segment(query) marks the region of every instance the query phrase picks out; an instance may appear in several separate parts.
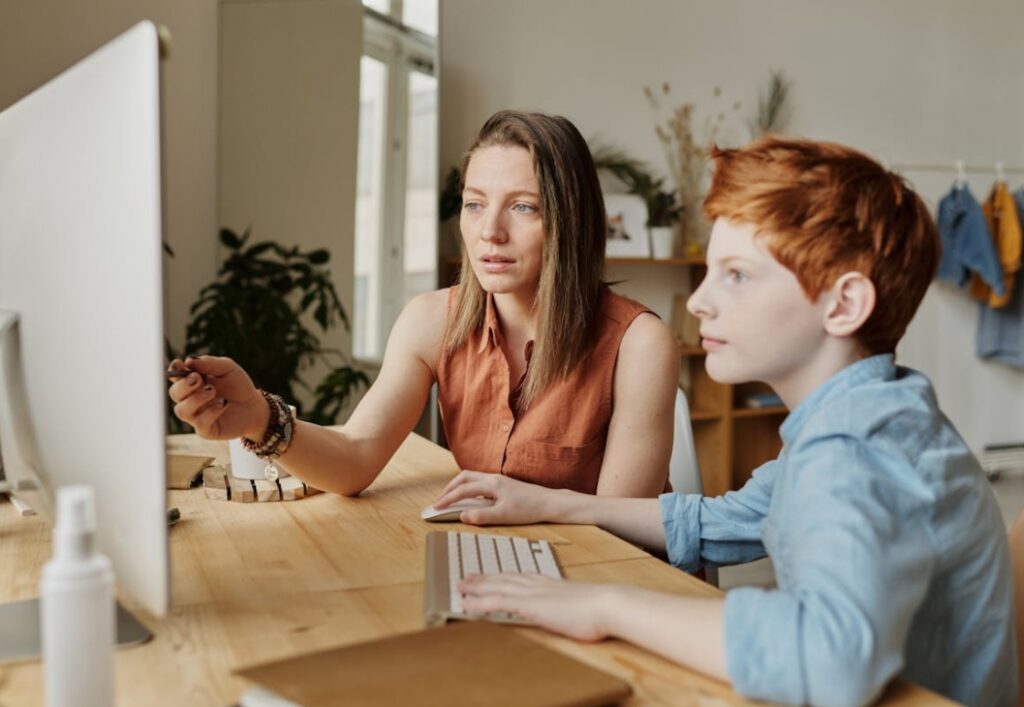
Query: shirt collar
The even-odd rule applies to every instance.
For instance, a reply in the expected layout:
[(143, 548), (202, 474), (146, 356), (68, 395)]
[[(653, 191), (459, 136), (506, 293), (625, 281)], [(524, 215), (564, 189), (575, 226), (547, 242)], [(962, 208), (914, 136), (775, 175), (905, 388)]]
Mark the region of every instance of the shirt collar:
[(780, 427), (780, 435), (785, 445), (789, 443), (798, 433), (809, 417), (828, 400), (864, 383), (875, 381), (890, 380), (895, 377), (894, 355), (890, 353), (871, 356), (858, 361), (844, 368), (825, 381), (806, 398), (789, 414)]
[[(500, 347), (502, 343), (502, 336), (493, 299), (493, 294), (488, 293), (486, 299), (486, 306), (483, 333), (477, 352), (481, 354), (490, 346)], [(531, 339), (526, 343), (525, 352), (527, 363), (531, 360), (535, 344), (534, 340)]]
[(496, 347), (501, 345), (501, 334), (493, 299), (493, 293), (487, 293), (483, 336), (481, 338), (480, 344), (478, 348), (478, 353), (483, 353), (490, 344)]

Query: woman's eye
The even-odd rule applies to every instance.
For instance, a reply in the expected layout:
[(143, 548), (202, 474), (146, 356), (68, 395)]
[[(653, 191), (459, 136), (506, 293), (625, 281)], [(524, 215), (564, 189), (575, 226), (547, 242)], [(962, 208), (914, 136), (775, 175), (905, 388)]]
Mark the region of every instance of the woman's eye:
[(536, 212), (536, 207), (530, 204), (524, 203), (518, 203), (513, 206), (513, 209), (518, 213), (527, 214)]
[(472, 201), (468, 201), (463, 203), (463, 210), (473, 212), (478, 211), (482, 205), (478, 202)]

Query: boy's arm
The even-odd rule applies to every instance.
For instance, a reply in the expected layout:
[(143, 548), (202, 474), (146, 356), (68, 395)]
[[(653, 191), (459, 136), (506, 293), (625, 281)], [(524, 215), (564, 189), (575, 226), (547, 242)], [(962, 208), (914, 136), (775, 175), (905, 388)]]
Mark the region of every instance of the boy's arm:
[(738, 691), (748, 697), (797, 704), (867, 704), (904, 665), (904, 648), (911, 621), (927, 591), (935, 559), (927, 518), (929, 499), (908, 477), (906, 463), (896, 455), (878, 453), (861, 440), (833, 435), (802, 446), (788, 462), (799, 469), (799, 479), (765, 533), (775, 536), (774, 559), (781, 590), (742, 588), (731, 591), (726, 598), (724, 617), (725, 649), (728, 673)]
[(595, 584), (555, 580), (538, 575), (507, 575), (473, 576), (460, 583), (460, 590), (465, 594), (464, 607), (473, 612), (506, 611), (518, 614), (540, 627), (580, 640), (595, 641), (611, 636), (623, 639), (727, 682), (723, 644), (722, 617), (723, 599), (716, 597), (686, 597), (656, 592), (633, 586)]
[(724, 566), (753, 561), (767, 555), (761, 540), (761, 527), (769, 508), (779, 462), (773, 459), (755, 470), (751, 478), (740, 490), (728, 492), (722, 496), (710, 498), (694, 494), (665, 494), (660, 497), (661, 515), (667, 540), (668, 559), (674, 565), (692, 572), (704, 564)]
[(555, 490), (511, 479), (503, 475), (469, 471), (462, 472), (446, 486), (434, 503), (435, 508), (442, 508), (467, 498), (482, 496), (496, 501), (492, 507), (463, 511), (461, 522), (478, 525), (518, 525), (544, 522), (597, 525), (617, 536), (656, 552), (667, 553), (674, 565), (696, 570), (705, 561), (715, 564), (733, 564), (764, 556), (764, 548), (760, 541), (760, 527), (770, 502), (777, 462), (770, 462), (756, 470), (752, 479), (739, 491), (716, 498), (704, 498), (699, 495), (664, 494), (657, 499), (600, 497), (566, 490)]

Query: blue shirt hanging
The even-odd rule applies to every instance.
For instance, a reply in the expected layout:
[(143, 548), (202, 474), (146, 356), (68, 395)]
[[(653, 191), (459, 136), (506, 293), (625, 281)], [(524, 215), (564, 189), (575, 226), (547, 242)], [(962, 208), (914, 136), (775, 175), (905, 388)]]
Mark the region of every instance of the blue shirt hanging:
[(941, 280), (950, 281), (961, 287), (967, 282), (972, 272), (976, 273), (1000, 296), (1005, 293), (1004, 274), (982, 211), (979, 204), (966, 185), (956, 184), (939, 203), (937, 219), (942, 246), (942, 255), (936, 277)]

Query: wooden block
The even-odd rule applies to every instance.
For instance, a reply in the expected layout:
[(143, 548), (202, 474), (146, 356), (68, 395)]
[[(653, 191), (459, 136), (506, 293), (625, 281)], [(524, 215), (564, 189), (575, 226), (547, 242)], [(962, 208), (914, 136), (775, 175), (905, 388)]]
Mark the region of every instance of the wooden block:
[(241, 479), (231, 476), (227, 468), (220, 466), (211, 466), (203, 470), (203, 485), (206, 496), (212, 499), (246, 503), (259, 502), (292, 501), (323, 492), (306, 485), (300, 480), (290, 476), (279, 480), (279, 484), (271, 481)]

